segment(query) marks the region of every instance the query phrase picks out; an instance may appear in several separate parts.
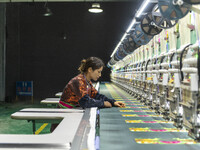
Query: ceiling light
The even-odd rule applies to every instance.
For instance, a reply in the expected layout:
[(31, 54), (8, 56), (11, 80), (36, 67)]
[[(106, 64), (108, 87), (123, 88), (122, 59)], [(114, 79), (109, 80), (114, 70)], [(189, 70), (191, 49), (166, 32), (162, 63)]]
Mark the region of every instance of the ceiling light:
[(136, 22), (135, 17), (130, 24), (126, 32), (129, 33), (129, 32), (132, 28), (133, 26)]
[(88, 9), (89, 12), (94, 13), (99, 13), (103, 12), (103, 9), (100, 8), (100, 4), (98, 3), (93, 3), (92, 6), (92, 8)]
[(42, 15), (45, 16), (51, 16), (53, 14), (50, 8), (46, 7), (46, 10), (44, 14)]
[(45, 13), (42, 15), (47, 17), (50, 16), (53, 14), (51, 10), (48, 6), (48, 0), (46, 0), (45, 5), (44, 3)]
[(139, 10), (136, 16), (137, 17), (139, 18), (143, 12), (144, 10), (150, 2), (150, 0), (147, 0), (143, 2), (142, 5)]
[(123, 41), (128, 34), (126, 33), (125, 33), (116, 47), (110, 57), (112, 57), (115, 53), (120, 45), (121, 45)]

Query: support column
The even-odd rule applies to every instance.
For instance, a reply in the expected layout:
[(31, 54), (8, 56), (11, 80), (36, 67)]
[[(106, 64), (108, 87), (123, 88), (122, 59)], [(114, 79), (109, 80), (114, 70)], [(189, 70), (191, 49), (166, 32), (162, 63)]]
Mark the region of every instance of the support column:
[(5, 101), (5, 75), (6, 59), (6, 4), (4, 3), (0, 3), (0, 101)]

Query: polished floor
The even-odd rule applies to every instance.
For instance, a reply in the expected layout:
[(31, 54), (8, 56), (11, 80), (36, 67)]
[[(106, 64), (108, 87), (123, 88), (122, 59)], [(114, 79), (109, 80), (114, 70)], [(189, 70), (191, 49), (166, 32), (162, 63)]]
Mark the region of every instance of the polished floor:
[[(33, 134), (32, 129), (32, 122), (29, 122), (25, 120), (19, 120), (11, 119), (10, 115), (15, 112), (19, 111), (20, 109), (27, 108), (36, 108), (45, 107), (38, 102), (34, 102), (34, 104), (33, 104), (29, 101), (21, 101), (19, 100), (18, 102), (8, 103), (0, 103), (0, 134)], [(50, 125), (49, 123), (39, 134), (42, 134), (49, 133)], [(36, 129), (38, 129), (44, 124), (42, 123), (37, 123), (36, 125)]]

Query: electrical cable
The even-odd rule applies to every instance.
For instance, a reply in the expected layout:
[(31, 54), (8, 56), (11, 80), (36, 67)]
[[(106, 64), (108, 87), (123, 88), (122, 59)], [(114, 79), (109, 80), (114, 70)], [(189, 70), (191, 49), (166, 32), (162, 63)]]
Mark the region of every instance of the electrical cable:
[[(181, 80), (182, 82), (184, 77), (183, 76), (183, 72), (181, 71), (183, 66), (182, 64), (184, 63), (182, 61), (184, 53), (189, 46), (193, 44), (190, 44), (184, 47), (182, 53), (181, 51), (180, 60), (180, 65), (179, 70), (181, 74)], [(177, 59), (178, 61), (178, 56)]]

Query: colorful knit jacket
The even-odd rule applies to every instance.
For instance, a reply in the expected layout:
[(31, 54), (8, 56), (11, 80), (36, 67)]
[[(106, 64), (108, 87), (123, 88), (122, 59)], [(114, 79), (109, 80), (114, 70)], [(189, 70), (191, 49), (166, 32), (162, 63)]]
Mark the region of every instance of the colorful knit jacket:
[(79, 106), (83, 108), (97, 107), (100, 108), (104, 107), (104, 101), (108, 101), (109, 102), (114, 106), (114, 104), (115, 100), (107, 98), (107, 97), (103, 95), (98, 93), (98, 92), (93, 86), (91, 81), (90, 80), (89, 85), (87, 84), (85, 76), (83, 74), (79, 74), (79, 75), (71, 79), (64, 89), (60, 100), (59, 102), (59, 106), (62, 108), (70, 108), (79, 107)]

